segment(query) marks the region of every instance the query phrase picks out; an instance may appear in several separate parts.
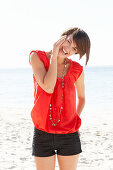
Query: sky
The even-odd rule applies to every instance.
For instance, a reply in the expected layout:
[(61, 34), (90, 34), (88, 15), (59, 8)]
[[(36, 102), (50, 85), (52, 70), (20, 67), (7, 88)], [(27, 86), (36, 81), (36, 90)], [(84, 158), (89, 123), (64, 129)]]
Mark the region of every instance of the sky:
[[(30, 68), (29, 61), (29, 54), (31, 50), (39, 50), (50, 51), (53, 47), (53, 43), (59, 39), (62, 32), (69, 28), (74, 27), (78, 27), (82, 29), (87, 33), (90, 38), (91, 42), (90, 58), (87, 66), (104, 66), (113, 65), (113, 56), (112, 51), (113, 47), (113, 20), (112, 22), (113, 14), (113, 0), (97, 0), (93, 1), (89, 0), (78, 0), (80, 1), (72, 0), (17, 0), (5, 0), (0, 2), (0, 63), (0, 68)], [(75, 55), (70, 57), (72, 59), (77, 61), (85, 67), (86, 56), (84, 55), (80, 61), (79, 59), (79, 55)]]

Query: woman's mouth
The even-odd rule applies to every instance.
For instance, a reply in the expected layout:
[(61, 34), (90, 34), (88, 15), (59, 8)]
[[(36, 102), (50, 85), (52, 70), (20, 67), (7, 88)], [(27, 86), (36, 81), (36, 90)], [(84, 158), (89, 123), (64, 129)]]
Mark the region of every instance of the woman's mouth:
[(63, 46), (62, 49), (61, 49), (64, 55), (69, 54), (64, 50)]

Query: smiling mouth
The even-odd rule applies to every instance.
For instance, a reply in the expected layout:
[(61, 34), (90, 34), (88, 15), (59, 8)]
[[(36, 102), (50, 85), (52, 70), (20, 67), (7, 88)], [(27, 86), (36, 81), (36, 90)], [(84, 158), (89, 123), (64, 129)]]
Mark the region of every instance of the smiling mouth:
[(62, 50), (65, 55), (69, 54), (64, 50), (64, 49), (62, 46)]

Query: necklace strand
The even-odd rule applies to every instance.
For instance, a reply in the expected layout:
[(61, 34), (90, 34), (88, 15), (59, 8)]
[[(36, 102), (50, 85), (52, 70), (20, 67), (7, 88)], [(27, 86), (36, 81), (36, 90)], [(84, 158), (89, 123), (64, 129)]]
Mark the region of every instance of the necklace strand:
[[(52, 114), (52, 105), (51, 102), (49, 106), (50, 112), (49, 116), (52, 123), (52, 126), (57, 126), (57, 125), (60, 121), (61, 116), (61, 112), (63, 109), (63, 93), (64, 83), (64, 79), (65, 73), (64, 75), (65, 71), (65, 70), (67, 66), (66, 67), (67, 62), (65, 57), (64, 61), (64, 65), (65, 63), (64, 68), (62, 73), (62, 77), (59, 78), (62, 78), (62, 97), (61, 101), (60, 114), (58, 118), (58, 121), (55, 123), (53, 123)], [(58, 76), (57, 75), (57, 77), (58, 77)]]

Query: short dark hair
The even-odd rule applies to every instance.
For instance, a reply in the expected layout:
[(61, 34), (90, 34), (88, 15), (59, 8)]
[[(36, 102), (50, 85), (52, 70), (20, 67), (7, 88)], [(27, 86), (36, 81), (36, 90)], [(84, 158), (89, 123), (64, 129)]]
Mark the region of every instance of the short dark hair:
[(65, 35), (69, 35), (73, 33), (73, 40), (77, 45), (78, 53), (80, 54), (80, 58), (79, 58), (80, 60), (85, 53), (86, 55), (86, 64), (84, 65), (87, 65), (89, 59), (90, 49), (91, 43), (89, 37), (86, 32), (81, 29), (77, 27), (73, 27), (75, 28), (70, 28), (65, 31), (61, 34), (61, 36)]

